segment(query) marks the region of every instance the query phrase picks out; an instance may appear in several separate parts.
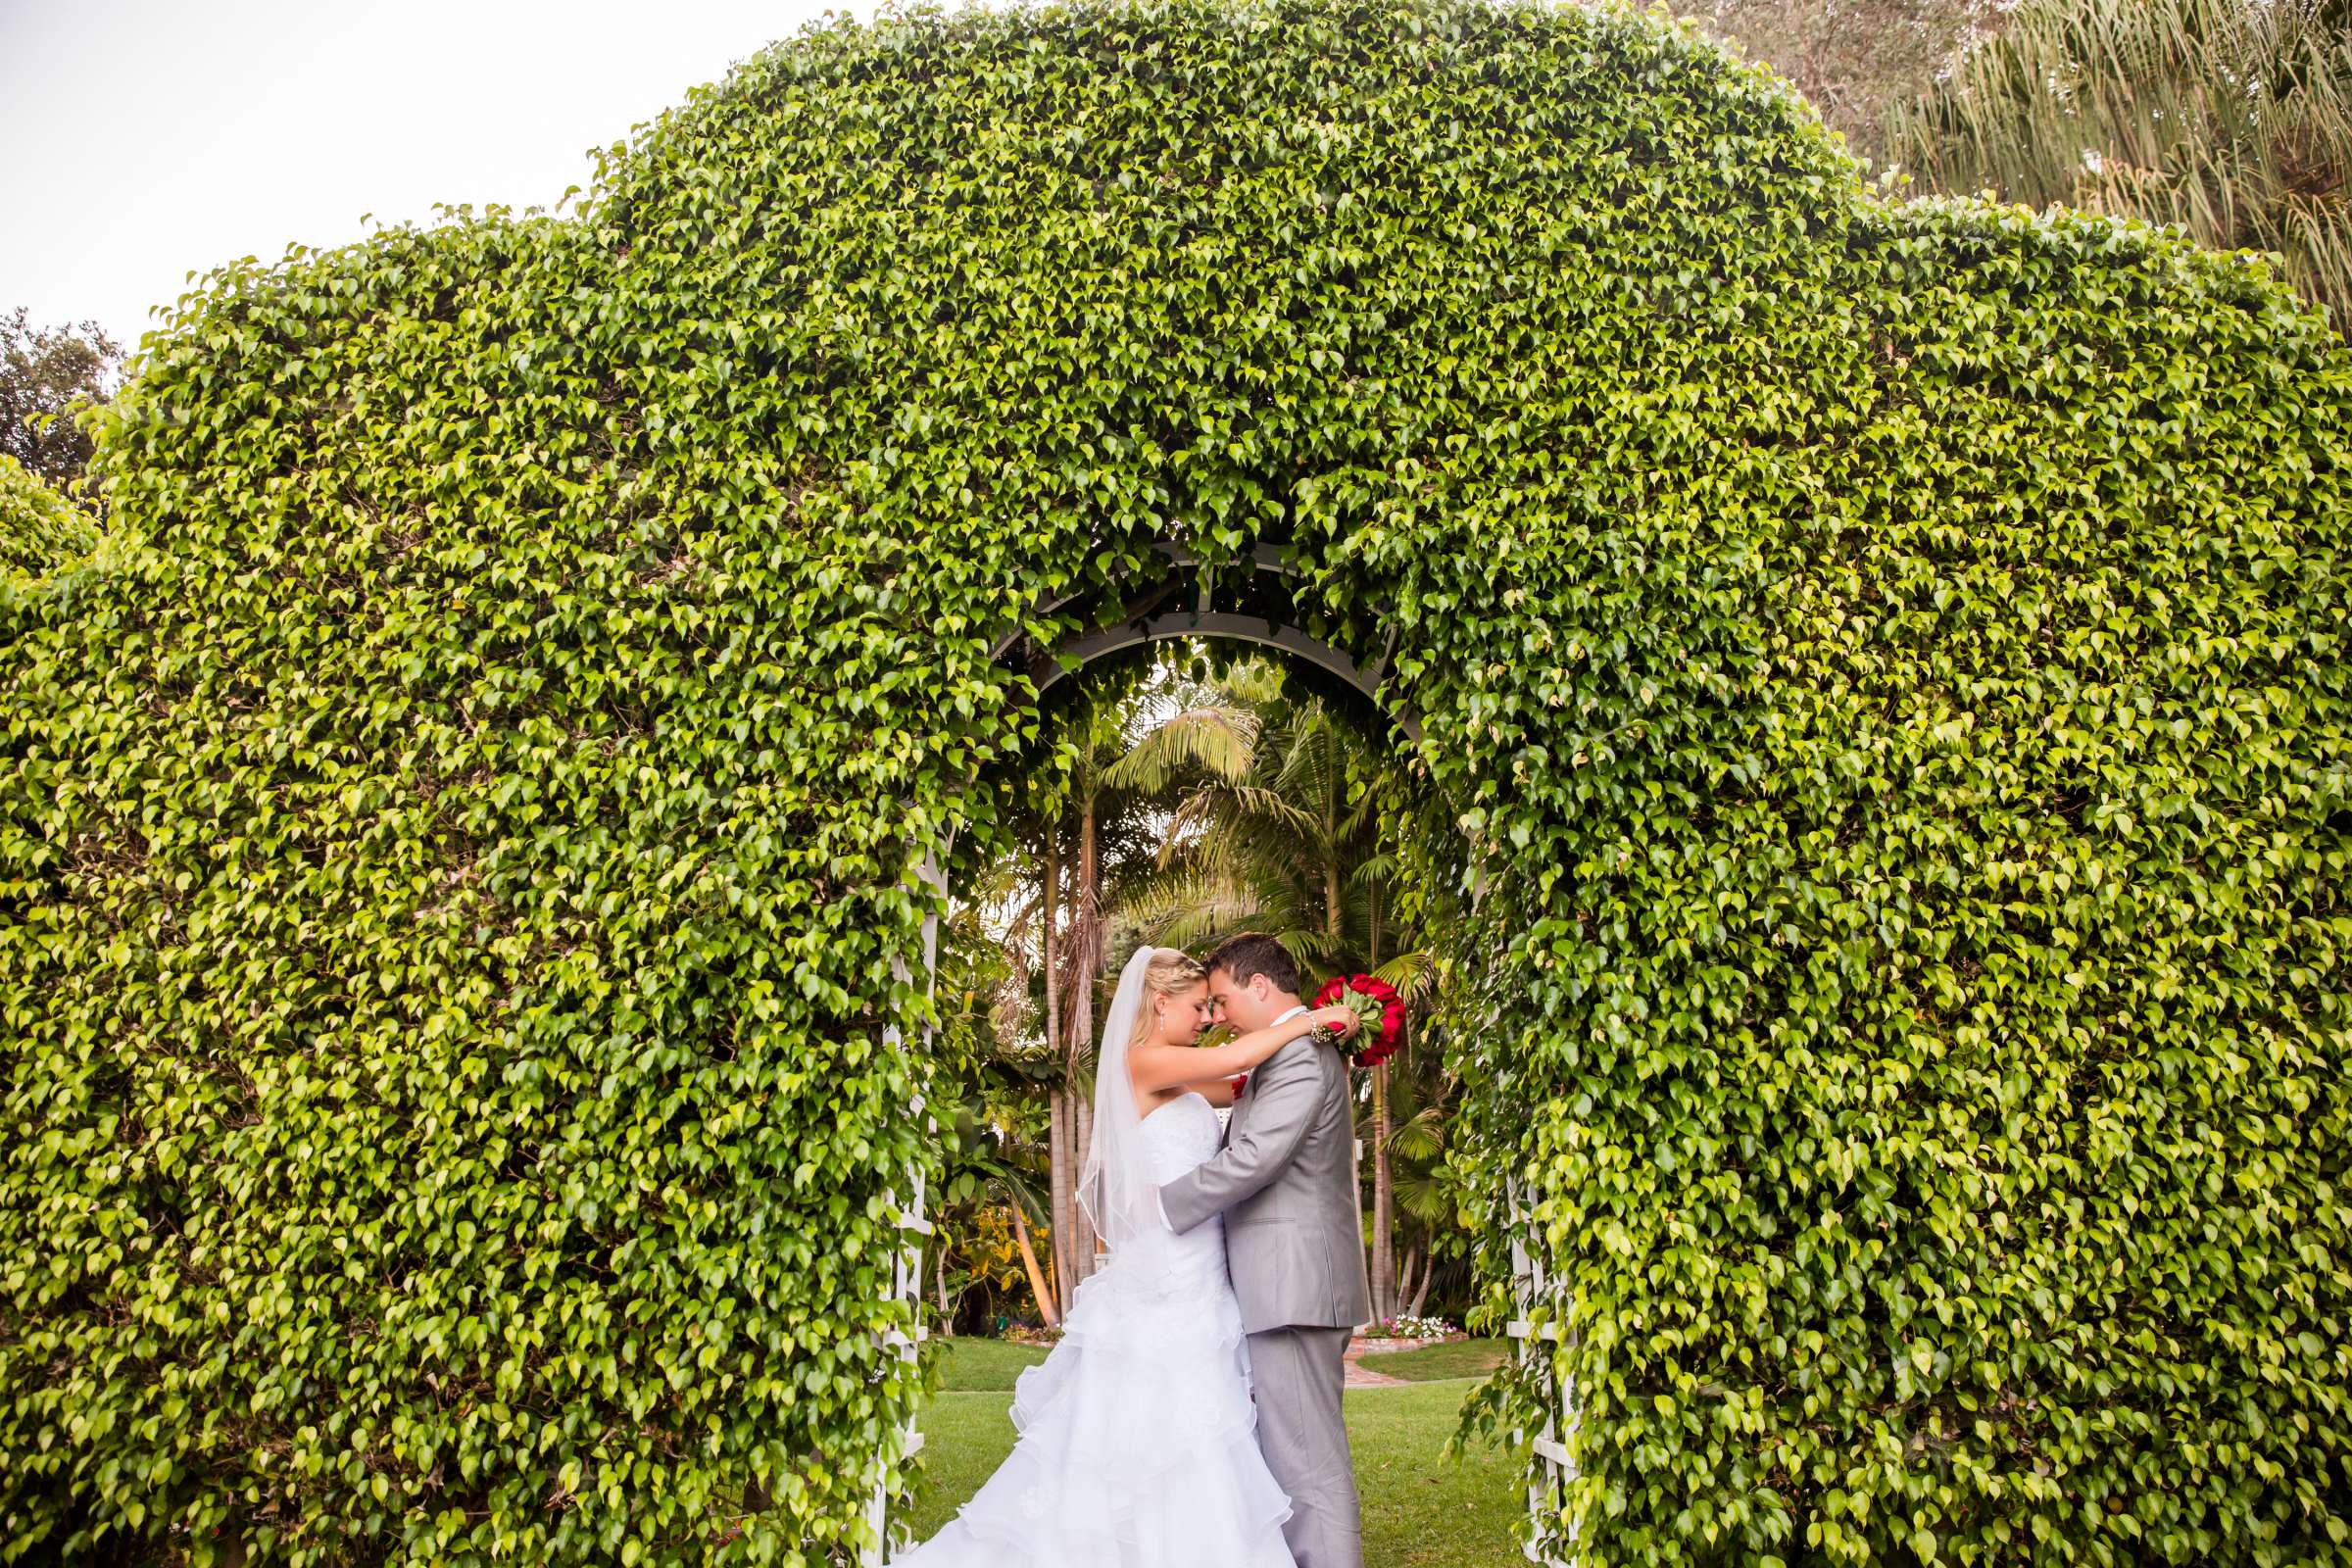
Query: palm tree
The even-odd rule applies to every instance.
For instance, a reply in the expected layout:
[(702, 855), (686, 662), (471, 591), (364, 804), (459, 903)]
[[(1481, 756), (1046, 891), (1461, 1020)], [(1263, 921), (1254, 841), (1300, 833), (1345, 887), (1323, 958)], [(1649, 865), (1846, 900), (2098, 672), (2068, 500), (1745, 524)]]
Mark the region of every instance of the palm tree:
[(1249, 925), (1269, 929), (1308, 970), (1326, 974), (1367, 951), (1378, 882), (1349, 874), (1377, 854), (1377, 818), (1369, 793), (1350, 799), (1350, 779), (1361, 775), (1368, 751), (1367, 739), (1317, 697), (1262, 705), (1246, 763), (1200, 779), (1180, 797), (1161, 845), (1158, 875), (1139, 886), (1127, 914), (1151, 940), (1192, 947)]
[(942, 931), (936, 977), (941, 1022), (933, 1047), (950, 1088), (937, 1097), (948, 1159), (936, 1197), (933, 1263), (943, 1324), (953, 1319), (944, 1276), (959, 1218), (979, 1207), (1005, 1207), (1029, 1287), (1047, 1324), (1060, 1322), (1056, 1278), (1041, 1266), (1030, 1241), (1031, 1224), (1045, 1224), (1051, 1211), (1038, 1184), (1051, 1170), (1051, 1152), (1034, 1112), (1037, 1087), (1052, 1080), (1052, 1065), (1034, 1030), (1035, 893), (1017, 854), (1005, 853), (965, 871)]
[(2330, 310), (2339, 332), (2352, 323), (2352, 0), (2026, 0), (1999, 34), (1963, 52), (1948, 78), (1889, 117), (1886, 151), (1925, 184), (1954, 194), (1988, 189), (2037, 208), (2052, 203), (2180, 225), (2209, 246), (2278, 253), (2286, 281)]
[(953, 1304), (944, 1286), (951, 1239), (956, 1233), (954, 1216), (978, 1205), (1007, 1209), (1025, 1277), (1045, 1324), (1059, 1326), (1062, 1302), (1033, 1249), (1031, 1226), (1045, 1220), (1047, 1200), (1036, 1184), (1036, 1170), (1049, 1152), (1017, 1140), (1013, 1116), (999, 1114), (983, 1095), (956, 1107), (948, 1118), (949, 1167), (942, 1185), (933, 1262), (939, 1286), (939, 1308), (943, 1326), (952, 1325)]
[(1446, 1133), (1451, 1099), (1459, 1081), (1444, 1069), (1442, 1054), (1429, 1049), (1420, 1025), (1440, 1000), (1448, 972), (1446, 962), (1428, 946), (1398, 955), (1372, 970), (1407, 1003), (1407, 1032), (1395, 1057), (1377, 1066), (1379, 1096), (1375, 1118), (1376, 1170), (1386, 1174), (1390, 1192), (1375, 1207), (1404, 1242), (1401, 1260), (1391, 1257), (1389, 1277), (1396, 1283), (1390, 1298), (1375, 1305), (1380, 1316), (1422, 1311), (1445, 1238), (1453, 1233), (1458, 1200), (1445, 1175)]

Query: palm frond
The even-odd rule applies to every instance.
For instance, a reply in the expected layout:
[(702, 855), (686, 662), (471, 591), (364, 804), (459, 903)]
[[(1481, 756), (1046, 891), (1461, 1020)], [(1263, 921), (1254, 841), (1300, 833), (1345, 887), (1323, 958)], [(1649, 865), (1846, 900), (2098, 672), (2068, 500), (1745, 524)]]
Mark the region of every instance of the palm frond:
[(1453, 1197), (1442, 1177), (1435, 1174), (1408, 1174), (1399, 1172), (1394, 1180), (1394, 1191), (1399, 1209), (1428, 1227), (1439, 1228), (1451, 1222), (1454, 1211)]
[(1300, 705), (1293, 721), (1286, 726), (1273, 779), (1274, 787), (1294, 800), (1302, 799), (1318, 803), (1336, 802), (1338, 783), (1336, 772), (1337, 751), (1331, 717), (1319, 700)]
[(1328, 971), (1341, 951), (1340, 945), (1321, 926), (1301, 924), (1275, 931), (1276, 939), (1302, 968), (1319, 973)]
[(1395, 988), (1402, 999), (1409, 1003), (1424, 1000), (1441, 974), (1437, 955), (1428, 950), (1419, 950), (1397, 955), (1374, 970), (1374, 975)]
[(1303, 836), (1319, 836), (1321, 823), (1275, 790), (1258, 784), (1211, 784), (1187, 796), (1174, 812), (1173, 826), (1232, 827), (1254, 818), (1279, 829)]
[(1393, 1125), (1390, 1142), (1391, 1151), (1398, 1159), (1416, 1162), (1426, 1162), (1438, 1158), (1445, 1150), (1445, 1118), (1437, 1106), (1423, 1108)]
[(1025, 1175), (1009, 1165), (992, 1161), (985, 1166), (987, 1180), (1007, 1201), (1018, 1204), (1029, 1224), (1039, 1228), (1051, 1228), (1050, 1200)]
[(1259, 914), (1260, 902), (1252, 888), (1216, 867), (1174, 866), (1135, 892), (1118, 909), (1116, 918), (1142, 941), (1191, 951), (1214, 937), (1242, 928)]
[(1197, 705), (1184, 709), (1156, 724), (1102, 772), (1103, 782), (1111, 788), (1143, 794), (1161, 793), (1194, 770), (1219, 781), (1238, 782), (1249, 777), (1254, 758), (1258, 716), (1245, 707)]

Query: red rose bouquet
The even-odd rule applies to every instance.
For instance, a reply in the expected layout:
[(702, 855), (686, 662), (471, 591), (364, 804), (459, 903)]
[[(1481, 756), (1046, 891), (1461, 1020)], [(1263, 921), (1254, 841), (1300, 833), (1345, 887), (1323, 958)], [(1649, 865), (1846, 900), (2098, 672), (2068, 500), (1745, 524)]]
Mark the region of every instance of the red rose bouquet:
[[(1366, 973), (1332, 978), (1317, 993), (1313, 1004), (1319, 1008), (1340, 1002), (1356, 1013), (1360, 1025), (1354, 1037), (1353, 1065), (1366, 1068), (1388, 1058), (1395, 1052), (1401, 1033), (1405, 1008), (1394, 987)], [(1339, 1043), (1339, 1036), (1319, 1027), (1314, 1037), (1327, 1043)], [(1232, 1080), (1237, 1098), (1246, 1091), (1248, 1073)]]
[(1362, 973), (1333, 978), (1319, 990), (1313, 1002), (1318, 1007), (1342, 1003), (1357, 1014), (1360, 1026), (1354, 1038), (1353, 1061), (1358, 1067), (1368, 1067), (1387, 1059), (1396, 1050), (1404, 1020), (1405, 1006), (1393, 987), (1371, 975)]

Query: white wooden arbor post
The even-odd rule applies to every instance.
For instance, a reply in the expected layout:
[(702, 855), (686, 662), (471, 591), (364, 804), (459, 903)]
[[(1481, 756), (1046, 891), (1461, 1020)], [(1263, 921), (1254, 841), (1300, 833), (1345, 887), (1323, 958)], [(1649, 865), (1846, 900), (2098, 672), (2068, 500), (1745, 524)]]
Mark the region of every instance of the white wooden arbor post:
[[(894, 1297), (907, 1302), (911, 1334), (895, 1329), (887, 1330), (882, 1339), (909, 1362), (918, 1356), (921, 1342), (929, 1336), (923, 1320), (923, 1238), (934, 1231), (926, 1216), (924, 1185), (919, 1171), (912, 1173), (911, 1200), (899, 1205), (899, 1224), (906, 1235), (895, 1262)], [(892, 1472), (921, 1450), (925, 1437), (911, 1411), (895, 1444), (884, 1446), (881, 1470), (867, 1504), (866, 1520), (877, 1544), (866, 1548), (860, 1558), (861, 1568), (884, 1568), (892, 1549), (886, 1500)], [(938, 915), (926, 914), (922, 928), (926, 998), (936, 1000)], [(946, 845), (926, 848), (918, 867), (922, 881), (944, 895), (947, 881), (939, 860)], [(903, 1033), (895, 1019), (884, 1025), (883, 1040), (892, 1051), (905, 1050)], [(922, 1117), (927, 1132), (936, 1134), (940, 1127), (918, 1094), (909, 1112)], [(903, 959), (894, 958), (894, 975), (904, 986), (912, 978)], [(931, 1024), (924, 1022), (919, 1048), (927, 1054), (932, 1039)]]
[[(1533, 1372), (1541, 1389), (1548, 1390), (1543, 1426), (1532, 1441), (1537, 1463), (1526, 1494), (1533, 1531), (1522, 1553), (1540, 1568), (1571, 1568), (1578, 1547), (1573, 1524), (1565, 1531), (1546, 1530), (1541, 1521), (1546, 1504), (1556, 1513), (1564, 1497), (1565, 1483), (1576, 1473), (1566, 1440), (1577, 1429), (1578, 1411), (1573, 1389), (1556, 1385), (1549, 1348), (1563, 1339), (1568, 1302), (1554, 1298), (1554, 1281), (1539, 1253), (1530, 1250), (1520, 1235), (1526, 1214), (1519, 1172), (1511, 1172), (1506, 1178), (1515, 1316), (1504, 1327), (1520, 1366)], [(1483, 864), (1474, 861), (1469, 869), (1468, 886), (1473, 909), (1481, 903), (1489, 885)], [(1555, 1310), (1539, 1326), (1532, 1322), (1534, 1307), (1548, 1302)], [(1513, 1444), (1528, 1441), (1524, 1428), (1512, 1429)]]
[[(1517, 1173), (1507, 1179), (1515, 1302), (1519, 1313), (1505, 1326), (1521, 1365), (1535, 1370), (1540, 1386), (1550, 1390), (1543, 1426), (1532, 1442), (1538, 1462), (1528, 1490), (1528, 1506), (1537, 1530), (1522, 1549), (1530, 1561), (1545, 1568), (1568, 1568), (1575, 1558), (1577, 1543), (1573, 1523), (1563, 1532), (1546, 1531), (1541, 1522), (1545, 1505), (1556, 1511), (1563, 1499), (1565, 1485), (1576, 1471), (1565, 1440), (1576, 1431), (1578, 1414), (1573, 1389), (1554, 1385), (1550, 1347), (1562, 1338), (1562, 1316), (1555, 1315), (1539, 1325), (1531, 1324), (1532, 1308), (1552, 1295), (1552, 1281), (1540, 1255), (1526, 1248), (1517, 1231), (1524, 1214)], [(1513, 1429), (1513, 1443), (1526, 1441), (1524, 1429)], [(1555, 1310), (1564, 1304), (1554, 1299)]]

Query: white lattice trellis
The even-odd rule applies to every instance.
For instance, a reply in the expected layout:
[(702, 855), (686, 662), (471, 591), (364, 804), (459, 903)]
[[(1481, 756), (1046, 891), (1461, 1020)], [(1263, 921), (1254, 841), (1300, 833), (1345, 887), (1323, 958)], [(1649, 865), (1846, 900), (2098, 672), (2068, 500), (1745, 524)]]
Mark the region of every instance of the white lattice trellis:
[[(934, 1230), (925, 1214), (925, 1187), (918, 1170), (913, 1177), (910, 1200), (899, 1205), (901, 1226), (907, 1236), (895, 1264), (894, 1297), (907, 1303), (911, 1334), (890, 1329), (882, 1338), (906, 1359), (914, 1360), (928, 1332), (923, 1320), (923, 1238)], [(892, 1550), (886, 1496), (892, 1471), (922, 1450), (924, 1435), (910, 1412), (894, 1450), (885, 1448), (881, 1469), (867, 1504), (867, 1521), (876, 1544), (867, 1547), (860, 1559), (861, 1568), (883, 1568)], [(938, 916), (927, 915), (922, 927), (926, 997), (936, 997)], [(940, 850), (925, 853), (918, 870), (924, 882), (944, 895), (947, 883), (939, 862)], [(922, 1118), (928, 1132), (935, 1135), (940, 1129), (918, 1094), (910, 1111)], [(883, 1028), (884, 1043), (893, 1051), (902, 1049), (905, 1040), (896, 1020)], [(894, 975), (903, 985), (912, 978), (903, 959), (894, 958)], [(921, 1045), (927, 1054), (931, 1042), (930, 1025), (923, 1026)]]
[[(1550, 1389), (1544, 1424), (1532, 1442), (1537, 1463), (1526, 1496), (1534, 1531), (1522, 1551), (1539, 1568), (1573, 1568), (1577, 1544), (1573, 1527), (1563, 1532), (1547, 1531), (1542, 1522), (1547, 1507), (1556, 1518), (1575, 1466), (1566, 1441), (1578, 1424), (1573, 1390), (1556, 1387), (1547, 1347), (1560, 1341), (1565, 1327), (1565, 1302), (1550, 1300), (1553, 1310), (1540, 1327), (1532, 1322), (1532, 1308), (1547, 1300), (1553, 1280), (1539, 1256), (1529, 1251), (1520, 1235), (1525, 1213), (1517, 1176), (1506, 1178), (1515, 1315), (1505, 1327), (1520, 1364), (1534, 1371), (1540, 1387)], [(1467, 888), (1473, 909), (1479, 907), (1492, 883), (1484, 862), (1473, 861), (1467, 871)], [(1527, 1441), (1524, 1428), (1513, 1428), (1513, 1444)]]
[[(1576, 1558), (1577, 1544), (1573, 1524), (1563, 1532), (1546, 1531), (1542, 1522), (1547, 1511), (1557, 1517), (1574, 1466), (1567, 1441), (1577, 1428), (1577, 1411), (1572, 1390), (1554, 1386), (1549, 1346), (1560, 1340), (1563, 1326), (1559, 1300), (1549, 1300), (1555, 1312), (1541, 1324), (1532, 1323), (1532, 1308), (1549, 1298), (1552, 1281), (1540, 1255), (1530, 1251), (1518, 1234), (1523, 1215), (1518, 1179), (1508, 1181), (1514, 1295), (1519, 1313), (1505, 1327), (1520, 1362), (1535, 1372), (1540, 1386), (1552, 1389), (1543, 1427), (1532, 1440), (1537, 1462), (1528, 1490), (1528, 1505), (1536, 1530), (1522, 1549), (1529, 1560), (1545, 1568), (1569, 1568)], [(1527, 1441), (1524, 1429), (1513, 1429), (1513, 1442)]]

